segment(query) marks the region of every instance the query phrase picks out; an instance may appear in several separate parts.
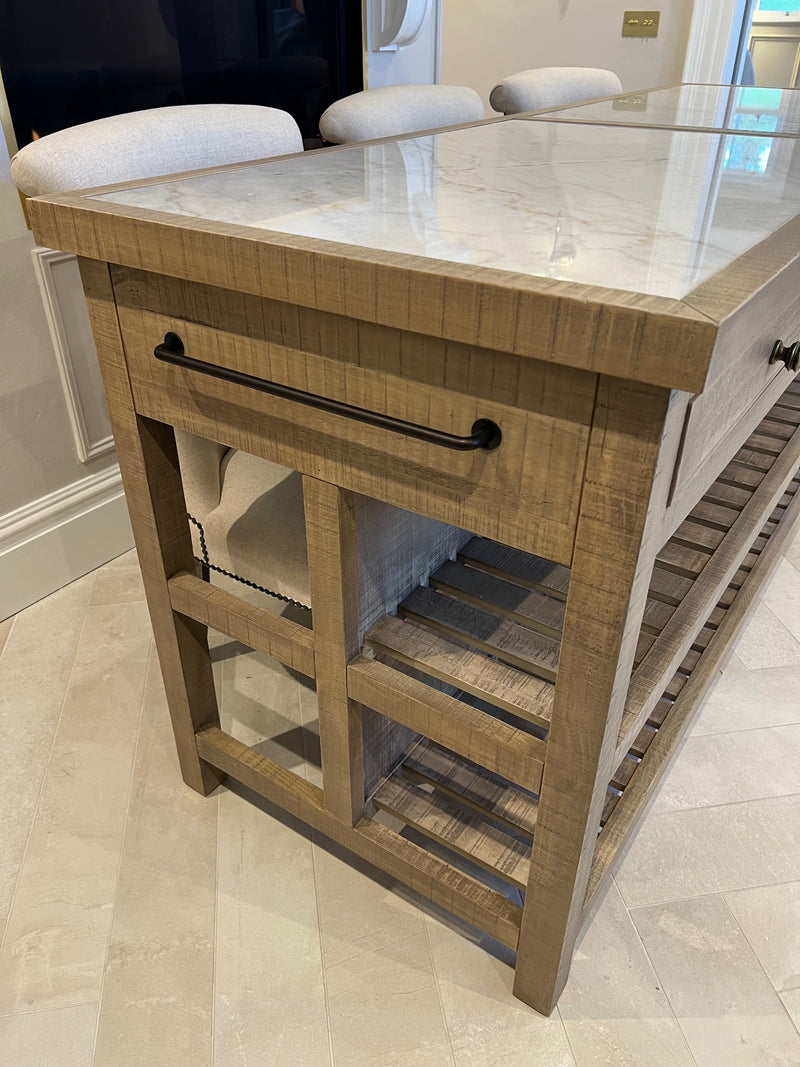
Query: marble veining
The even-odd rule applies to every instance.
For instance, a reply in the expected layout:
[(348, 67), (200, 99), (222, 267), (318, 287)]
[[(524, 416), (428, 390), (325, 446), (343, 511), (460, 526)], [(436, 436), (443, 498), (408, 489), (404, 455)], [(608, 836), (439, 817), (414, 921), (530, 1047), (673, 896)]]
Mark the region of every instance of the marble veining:
[(763, 172), (730, 168), (733, 135), (693, 131), (510, 120), (373, 146), (354, 146), (98, 195), (103, 202), (430, 258), (679, 299), (797, 214), (800, 174), (793, 139), (773, 139)]

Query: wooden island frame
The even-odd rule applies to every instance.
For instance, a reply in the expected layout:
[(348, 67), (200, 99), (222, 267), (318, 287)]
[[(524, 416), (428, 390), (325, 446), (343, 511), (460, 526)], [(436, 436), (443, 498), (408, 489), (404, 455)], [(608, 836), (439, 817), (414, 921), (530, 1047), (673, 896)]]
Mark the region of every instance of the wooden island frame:
[[(135, 208), (74, 194), (30, 200), (28, 208), (38, 243), (78, 254), (184, 779), (207, 794), (228, 775), (517, 952), (515, 995), (549, 1015), (566, 981), (575, 941), (800, 513), (800, 385), (782, 363), (769, 363), (775, 341), (800, 337), (800, 216), (678, 300), (402, 255)], [(176, 427), (288, 466), (303, 474), (313, 624), (309, 629), (202, 581), (195, 567), (172, 428)], [(221, 731), (207, 642), (209, 626), (316, 680), (324, 788), (318, 788)], [(367, 496), (461, 527), (475, 536), (364, 634), (359, 632), (358, 499)], [(214, 365), (301, 388), (407, 421), (465, 435), (478, 418), (491, 418), (503, 431), (499, 449), (455, 452), (153, 359), (153, 349), (169, 331), (179, 333), (188, 354)], [(373, 782), (364, 761), (379, 718), (404, 728), (382, 753), (384, 775)], [(525, 892), (524, 907), (479, 879), (481, 866)], [(417, 832), (409, 839), (374, 816), (386, 811)]]

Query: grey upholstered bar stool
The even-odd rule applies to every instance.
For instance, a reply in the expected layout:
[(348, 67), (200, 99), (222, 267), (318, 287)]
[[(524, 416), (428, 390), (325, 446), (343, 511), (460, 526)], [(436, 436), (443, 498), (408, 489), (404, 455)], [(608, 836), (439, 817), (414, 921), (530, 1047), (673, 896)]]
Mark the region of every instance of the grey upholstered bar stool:
[[(303, 151), (303, 141), (295, 120), (286, 112), (257, 105), (205, 104), (159, 108), (107, 117), (52, 133), (23, 147), (11, 160), (11, 177), (21, 192), (30, 197), (119, 183)], [(303, 507), (299, 475), (275, 464), (245, 456), (216, 443), (177, 430), (176, 434), (188, 514), (192, 517), (192, 533), (196, 555), (218, 570), (231, 572), (295, 600), (307, 597)], [(267, 539), (292, 545), (292, 559), (270, 560), (256, 549), (255, 521), (247, 518), (254, 509), (270, 514), (272, 523), (291, 530), (288, 537)]]
[(29, 197), (136, 180), (236, 162), (254, 160), (303, 150), (303, 141), (295, 121), (287, 112), (257, 105), (205, 104), (157, 108), (107, 117), (53, 133), (27, 144), (11, 160), (11, 176), (18, 189)]
[(320, 117), (320, 131), (324, 140), (337, 144), (344, 144), (400, 135), (476, 121), (485, 118), (485, 110), (479, 95), (468, 87), (436, 84), (426, 85), (396, 85), (364, 90), (334, 102)]
[(495, 111), (508, 115), (567, 105), (621, 93), (622, 87), (620, 80), (614, 72), (600, 68), (576, 67), (546, 67), (527, 70), (508, 76), (496, 84), (489, 95), (490, 104)]

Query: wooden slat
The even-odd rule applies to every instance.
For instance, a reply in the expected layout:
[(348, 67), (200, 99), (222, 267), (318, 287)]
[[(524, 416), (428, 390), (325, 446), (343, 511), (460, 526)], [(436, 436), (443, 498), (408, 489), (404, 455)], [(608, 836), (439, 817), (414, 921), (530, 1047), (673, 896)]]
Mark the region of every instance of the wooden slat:
[(670, 541), (665, 544), (656, 557), (655, 566), (660, 569), (667, 570), (678, 575), (692, 579), (696, 578), (702, 571), (711, 557), (707, 553)]
[(651, 711), (646, 724), (654, 728), (658, 728), (662, 725), (670, 711), (674, 703), (673, 699), (662, 697)]
[(169, 580), (168, 587), (173, 609), (240, 642), (253, 649), (275, 659), (309, 677), (314, 677), (314, 633), (308, 628), (254, 606), (226, 591), (215, 587), (191, 574), (182, 572)]
[(441, 681), (452, 685), (539, 726), (548, 728), (552, 712), (554, 688), (552, 684), (490, 659), (484, 655), (459, 646), (441, 636), (389, 615), (365, 637), (366, 644)]
[(738, 508), (712, 503), (704, 499), (698, 502), (692, 510), (690, 517), (693, 521), (701, 523), (724, 532), (730, 528), (738, 516), (739, 512)]
[(620, 765), (616, 768), (611, 780), (610, 785), (614, 788), (623, 791), (628, 785), (633, 775), (639, 764), (639, 760), (632, 756), (626, 754)]
[(643, 630), (639, 635), (637, 642), (634, 658), (634, 669), (642, 661), (652, 645), (657, 638), (657, 634), (649, 633)]
[(512, 786), (470, 763), (433, 745), (419, 745), (404, 762), (401, 769), (403, 774), (411, 780), (428, 784), (456, 800), (473, 808), (517, 833), (532, 839), (538, 810), (538, 799)]
[(484, 607), (517, 623), (549, 636), (559, 638), (563, 627), (564, 601), (509, 582), (489, 573), (449, 561), (430, 577), (430, 585), (437, 590), (479, 607)]
[(643, 617), (643, 628), (647, 628), (650, 632), (658, 634), (666, 624), (674, 611), (674, 606), (648, 597)]
[(790, 413), (790, 417), (800, 417), (800, 399), (788, 391), (776, 402), (775, 409), (781, 409), (783, 412)]
[(645, 724), (630, 744), (628, 752), (636, 758), (641, 759), (657, 733), (655, 729)]
[(745, 507), (752, 495), (749, 490), (715, 481), (703, 496), (703, 500), (740, 511)]
[(715, 529), (701, 523), (693, 522), (691, 516), (678, 527), (670, 540), (674, 543), (700, 551), (704, 551), (708, 554), (712, 554), (720, 544), (727, 531)]
[(468, 859), (520, 889), (525, 889), (530, 868), (530, 847), (479, 818), (470, 815), (459, 805), (437, 793), (428, 793), (409, 782), (396, 778), (386, 780), (372, 798), (375, 807), (385, 811), (458, 854)]
[(771, 414), (766, 416), (759, 426), (759, 432), (761, 435), (779, 439), (787, 442), (793, 435), (798, 426), (794, 422), (788, 425), (785, 421), (774, 418)]
[(765, 454), (750, 448), (745, 444), (735, 455), (731, 463), (738, 465), (743, 465), (766, 473), (771, 467), (774, 457)]
[(728, 610), (733, 603), (737, 594), (747, 575), (745, 572), (737, 573), (739, 580), (736, 586), (731, 584), (723, 591), (718, 601), (718, 606)]
[(693, 580), (661, 568), (655, 567), (651, 576), (649, 587), (649, 596), (672, 606), (677, 606), (692, 587)]
[(621, 852), (635, 830), (656, 788), (677, 755), (679, 744), (700, 709), (707, 687), (732, 644), (755, 600), (756, 595), (778, 560), (783, 547), (800, 522), (800, 497), (774, 536), (766, 552), (762, 553), (748, 580), (720, 625), (716, 640), (703, 657), (652, 742), (637, 771), (598, 840), (584, 904), (584, 917), (589, 915)]
[(503, 895), (493, 890), (385, 826), (365, 817), (354, 828), (341, 823), (324, 807), (322, 790), (265, 757), (258, 752), (217, 728), (206, 728), (197, 733), (197, 748), (204, 761), (212, 768), (218, 769), (321, 832), (406, 885), (512, 948), (516, 948), (522, 910)]
[(770, 521), (774, 521), (780, 523), (782, 517), (785, 510), (785, 507), (780, 504), (775, 508), (770, 517)]
[[(664, 685), (663, 696), (672, 701), (676, 699), (686, 682), (686, 676), (677, 673)], [(648, 713), (647, 722), (650, 718), (650, 714)], [(621, 745), (617, 751), (621, 751)]]
[(359, 656), (348, 666), (348, 688), (352, 698), (500, 775), (535, 792), (539, 789), (546, 746), (545, 742), (453, 697), (378, 661)]
[(716, 626), (713, 628), (707, 624), (700, 632), (697, 636), (692, 646), (692, 649), (702, 651), (707, 647), (710, 641), (714, 636), (716, 632)]
[(764, 454), (776, 456), (781, 452), (781, 441), (772, 437), (768, 437), (762, 434), (759, 429), (754, 432), (748, 439), (746, 443), (748, 448), (763, 452)]
[(725, 467), (716, 480), (719, 483), (736, 486), (748, 490), (752, 490), (758, 486), (763, 478), (765, 472), (760, 470), (754, 470), (733, 462)]
[(621, 796), (620, 792), (610, 787), (607, 791), (605, 803), (603, 807), (600, 823), (600, 828), (602, 829), (611, 816)]
[(471, 566), (514, 581), (529, 588), (565, 599), (568, 590), (570, 573), (568, 568), (544, 559), (521, 552), (484, 538), (475, 538), (458, 552), (458, 559)]
[(760, 556), (749, 551), (753, 532), (764, 513), (769, 513), (795, 471), (800, 443), (800, 428), (748, 501), (742, 513), (681, 603), (662, 633), (633, 674), (622, 721), (618, 749), (620, 759), (629, 746), (629, 739), (637, 733), (664, 687), (664, 680), (671, 678), (680, 665), (704, 622), (711, 607), (717, 604), (729, 585), (735, 585), (740, 574), (755, 566)]
[(559, 642), (541, 634), (537, 634), (510, 621), (469, 605), (461, 603), (427, 588), (417, 588), (399, 606), (398, 611), (403, 617), (414, 620), (491, 654), (506, 663), (551, 682), (555, 680), (558, 663)]
[(756, 555), (763, 551), (767, 543), (768, 543), (769, 535), (760, 531), (753, 542), (751, 552)]
[(798, 425), (798, 419), (795, 417), (796, 413), (791, 407), (781, 406), (776, 404), (772, 408), (767, 417), (766, 429), (770, 429), (773, 423), (777, 423), (795, 430)]
[[(751, 550), (744, 558), (741, 563), (740, 570), (747, 572), (751, 570), (758, 557), (758, 553)], [(736, 580), (736, 576), (731, 580), (731, 584), (735, 584)]]

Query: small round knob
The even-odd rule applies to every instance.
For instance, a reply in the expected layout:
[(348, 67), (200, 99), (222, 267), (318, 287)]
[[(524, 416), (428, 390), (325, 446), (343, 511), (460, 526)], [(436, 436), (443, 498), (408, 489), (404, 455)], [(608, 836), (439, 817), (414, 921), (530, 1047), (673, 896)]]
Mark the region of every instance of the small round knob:
[(770, 356), (769, 363), (772, 364), (779, 362), (783, 362), (787, 370), (796, 372), (800, 366), (800, 340), (786, 347), (781, 340), (776, 340)]

